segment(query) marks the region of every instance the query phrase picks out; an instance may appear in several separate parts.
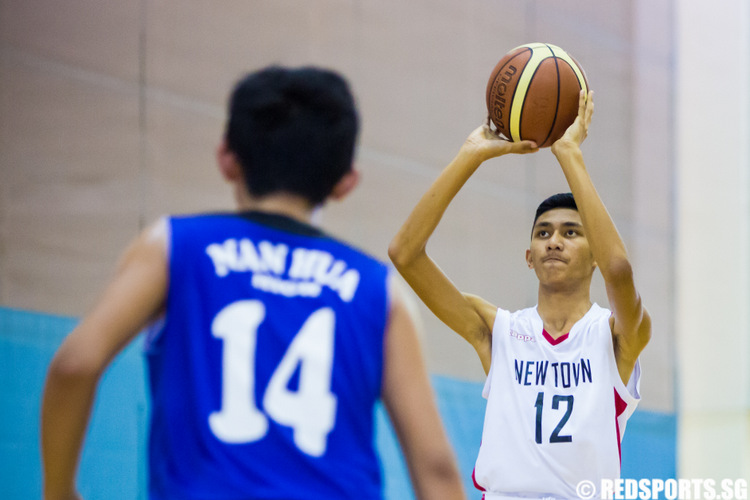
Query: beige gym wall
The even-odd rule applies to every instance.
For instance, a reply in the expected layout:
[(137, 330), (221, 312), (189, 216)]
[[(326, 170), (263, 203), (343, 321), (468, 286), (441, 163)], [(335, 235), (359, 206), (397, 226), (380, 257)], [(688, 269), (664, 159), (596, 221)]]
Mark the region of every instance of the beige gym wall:
[[(714, 479), (718, 486), (722, 480), (750, 479), (750, 268), (750, 4), (745, 0), (724, 0), (720, 2), (683, 2), (676, 5), (676, 38), (679, 48), (676, 67), (676, 159), (679, 166), (676, 178), (677, 203), (676, 274), (676, 346), (679, 357), (679, 401), (678, 472), (682, 477)], [(707, 60), (717, 71), (701, 71)], [(696, 126), (702, 123), (711, 124), (708, 128)]]
[[(536, 40), (562, 45), (581, 62), (596, 93), (596, 114), (584, 151), (592, 175), (631, 252), (640, 289), (654, 320), (654, 336), (643, 357), (643, 409), (670, 412), (675, 410), (673, 150), (673, 62), (671, 1), (601, 2), (592, 0), (546, 1), (517, 0), (365, 1), (142, 0), (133, 3), (110, 0), (0, 0), (0, 305), (67, 315), (84, 314), (109, 276), (122, 248), (149, 222), (166, 213), (232, 208), (231, 194), (215, 169), (213, 152), (222, 132), (225, 96), (241, 73), (272, 63), (325, 65), (348, 76), (361, 107), (363, 126), (357, 164), (364, 174), (360, 189), (342, 204), (328, 206), (319, 217), (324, 227), (385, 259), (387, 244), (414, 203), (470, 132), (485, 119), (484, 90), (491, 69), (506, 50)], [(546, 149), (537, 155), (489, 161), (472, 179), (448, 211), (429, 251), (460, 287), (513, 310), (536, 302), (536, 279), (523, 263), (534, 209), (542, 198), (567, 188), (551, 154)], [(421, 307), (429, 366), (433, 373), (481, 381), (482, 370), (471, 348)], [(606, 304), (602, 284), (595, 282), (595, 300)]]

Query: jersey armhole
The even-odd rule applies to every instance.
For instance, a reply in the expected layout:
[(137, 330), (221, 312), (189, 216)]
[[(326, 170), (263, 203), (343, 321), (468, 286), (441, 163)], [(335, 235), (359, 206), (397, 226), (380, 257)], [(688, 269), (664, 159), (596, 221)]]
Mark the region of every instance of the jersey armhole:
[(640, 391), (641, 367), (640, 362), (640, 358), (637, 359), (630, 377), (627, 384), (623, 383), (617, 368), (617, 363), (614, 352), (614, 341), (612, 337), (609, 322), (609, 316), (606, 320), (607, 330), (609, 333), (609, 354), (611, 366), (611, 376), (613, 381), (614, 389), (628, 406), (633, 407), (639, 403), (641, 398)]
[[(144, 338), (142, 347), (143, 353), (148, 353), (154, 351), (164, 329), (167, 319), (169, 295), (169, 285), (168, 283), (167, 298), (167, 302), (164, 312), (156, 318), (144, 328), (143, 333)], [(172, 234), (172, 218), (168, 216), (161, 216), (154, 225), (155, 232), (163, 232), (165, 244), (165, 257), (168, 270), (168, 282), (169, 284), (171, 274), (172, 252), (173, 245)]]
[(640, 389), (641, 370), (640, 361), (640, 357), (636, 361), (633, 371), (628, 382), (625, 386), (627, 392), (636, 400), (641, 400)]
[(502, 341), (501, 334), (510, 332), (510, 312), (504, 309), (498, 308), (491, 335), (492, 339), (491, 356), (490, 368), (485, 381), (482, 392), (483, 398), (488, 399), (491, 388), (491, 382), (496, 364), (496, 361), (499, 361), (499, 353), (501, 349)]

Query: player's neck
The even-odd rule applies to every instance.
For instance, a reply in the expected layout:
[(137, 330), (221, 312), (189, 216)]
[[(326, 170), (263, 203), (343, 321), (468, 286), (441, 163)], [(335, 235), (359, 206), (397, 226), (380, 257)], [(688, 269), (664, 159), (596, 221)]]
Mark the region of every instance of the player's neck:
[(573, 325), (587, 313), (592, 305), (588, 289), (582, 289), (563, 291), (553, 291), (540, 287), (539, 292), (537, 310), (543, 321), (545, 330), (554, 338), (569, 332)]
[(313, 209), (307, 200), (302, 197), (288, 193), (276, 193), (258, 198), (250, 195), (244, 190), (239, 190), (236, 196), (237, 208), (241, 211), (258, 211), (283, 215), (304, 223), (310, 224), (312, 220)]

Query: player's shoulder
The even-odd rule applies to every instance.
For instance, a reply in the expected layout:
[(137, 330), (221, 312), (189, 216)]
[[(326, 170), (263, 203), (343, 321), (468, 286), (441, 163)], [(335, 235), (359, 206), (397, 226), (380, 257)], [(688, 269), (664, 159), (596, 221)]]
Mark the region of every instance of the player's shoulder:
[(518, 321), (533, 320), (539, 317), (537, 306), (528, 307), (519, 309), (512, 311), (507, 311), (510, 317), (511, 321)]
[(309, 280), (325, 282), (336, 286), (346, 284), (346, 290), (358, 290), (366, 292), (356, 294), (374, 299), (385, 293), (389, 267), (386, 263), (343, 239), (338, 238), (313, 225), (282, 214), (256, 211), (246, 212), (219, 212), (177, 216), (172, 219), (172, 253), (187, 257), (176, 260), (193, 260), (207, 254), (224, 274), (228, 270), (253, 270), (264, 269), (292, 281)]
[(591, 323), (600, 323), (606, 321), (608, 324), (613, 315), (611, 310), (596, 303), (592, 303), (592, 305), (590, 309), (584, 317), (584, 319)]
[(171, 235), (184, 233), (193, 236), (197, 234), (214, 232), (232, 224), (232, 221), (236, 220), (238, 214), (228, 211), (225, 212), (187, 213), (171, 214), (163, 217), (169, 229)]
[(295, 237), (317, 241), (325, 245), (337, 247), (343, 251), (352, 253), (379, 264), (385, 266), (386, 262), (358, 246), (331, 233), (315, 225), (298, 220), (283, 214), (263, 211), (215, 211), (190, 214), (178, 214), (169, 216), (170, 223), (180, 225), (193, 230), (206, 230), (223, 227), (240, 227), (245, 231), (255, 230), (271, 235), (275, 234), (284, 237)]
[[(538, 313), (536, 305), (511, 311), (505, 311), (509, 319), (509, 327), (511, 331), (518, 333), (526, 333), (538, 331), (543, 324), (542, 320)], [(499, 311), (503, 311), (501, 308)]]

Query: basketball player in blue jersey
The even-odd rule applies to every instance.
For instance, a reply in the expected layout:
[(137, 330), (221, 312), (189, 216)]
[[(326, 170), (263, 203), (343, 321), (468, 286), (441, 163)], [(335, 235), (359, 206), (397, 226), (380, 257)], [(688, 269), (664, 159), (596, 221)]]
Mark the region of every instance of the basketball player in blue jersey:
[[(572, 192), (549, 197), (538, 208), (526, 257), (528, 267), (534, 270), (539, 281), (537, 306), (510, 313), (479, 297), (460, 292), (426, 253), (426, 244), (454, 196), (485, 160), (509, 153), (533, 153), (539, 148), (532, 142), (508, 143), (483, 126), (471, 133), (458, 154), (420, 200), (392, 242), (388, 252), (399, 271), (424, 302), (445, 323), (473, 345), (488, 376), (483, 391), (487, 404), (481, 445), (474, 472), (474, 481), (486, 500), (513, 498), (594, 498), (603, 479), (616, 479), (620, 473), (620, 444), (626, 422), (639, 400), (638, 387), (640, 376), (638, 357), (651, 336), (651, 323), (634, 283), (632, 268), (623, 243), (586, 170), (580, 146), (586, 136), (593, 111), (593, 94), (581, 92), (577, 119), (551, 148), (561, 167)], [(604, 279), (611, 311), (590, 302), (591, 278), (597, 266)]]
[(50, 365), (43, 398), (42, 439), (45, 500), (79, 499), (75, 485), (77, 465), (98, 379), (115, 355), (149, 324), (146, 346), (152, 402), (149, 444), (149, 500), (343, 499), (380, 499), (383, 495), (379, 464), (374, 447), (374, 406), (382, 398), (401, 443), (417, 498), (464, 499), (457, 466), (437, 412), (411, 314), (388, 266), (309, 224), (314, 209), (326, 201), (341, 199), (357, 185), (358, 174), (352, 167), (359, 119), (347, 84), (339, 75), (323, 69), (270, 67), (242, 78), (231, 96), (225, 136), (216, 153), (222, 175), (234, 186), (238, 212), (168, 217), (144, 231), (125, 253), (116, 274), (93, 309), (65, 340)]

